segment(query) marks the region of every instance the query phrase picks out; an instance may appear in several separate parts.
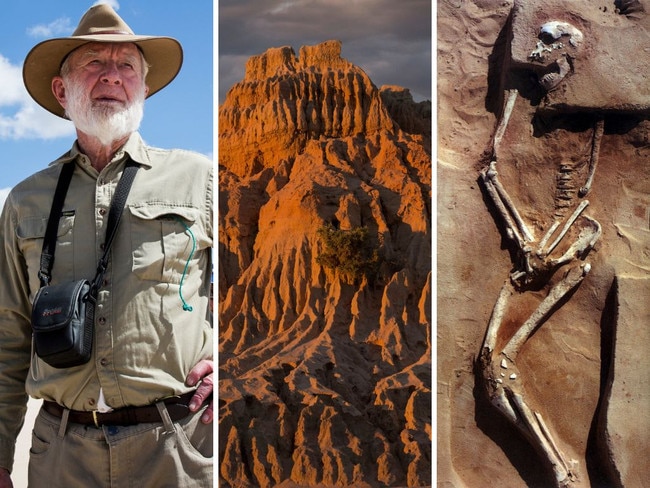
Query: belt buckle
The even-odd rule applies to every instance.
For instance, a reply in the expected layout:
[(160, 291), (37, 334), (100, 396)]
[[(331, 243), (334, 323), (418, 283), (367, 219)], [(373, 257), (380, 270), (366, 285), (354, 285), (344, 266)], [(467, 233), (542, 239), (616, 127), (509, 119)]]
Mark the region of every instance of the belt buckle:
[(97, 410), (93, 410), (92, 413), (93, 421), (96, 428), (100, 428), (100, 426), (97, 415), (98, 411)]

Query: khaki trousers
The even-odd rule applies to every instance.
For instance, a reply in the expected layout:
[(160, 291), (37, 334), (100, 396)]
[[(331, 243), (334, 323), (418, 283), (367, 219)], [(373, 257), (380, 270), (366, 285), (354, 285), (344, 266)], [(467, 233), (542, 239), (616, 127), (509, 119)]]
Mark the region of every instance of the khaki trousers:
[(211, 488), (213, 484), (213, 426), (200, 423), (201, 410), (177, 422), (170, 420), (164, 405), (160, 402), (157, 406), (165, 422), (140, 424), (132, 426), (103, 426), (99, 428), (67, 422), (67, 410), (60, 419), (42, 410), (38, 414), (33, 430), (28, 473), (29, 488), (187, 488)]

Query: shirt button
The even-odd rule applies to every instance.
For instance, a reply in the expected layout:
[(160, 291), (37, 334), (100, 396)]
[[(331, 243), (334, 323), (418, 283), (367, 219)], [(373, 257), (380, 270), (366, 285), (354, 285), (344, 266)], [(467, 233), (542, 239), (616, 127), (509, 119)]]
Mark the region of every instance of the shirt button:
[(101, 325), (105, 325), (106, 323), (106, 318), (104, 317), (100, 317), (98, 320), (99, 324)]
[(96, 402), (94, 398), (89, 398), (87, 402), (89, 406), (94, 407)]
[(103, 216), (107, 213), (106, 209), (102, 208), (100, 210), (99, 208), (99, 213), (102, 217)]
[(100, 365), (104, 367), (106, 367), (108, 364), (108, 360), (106, 358), (102, 358), (100, 361)]

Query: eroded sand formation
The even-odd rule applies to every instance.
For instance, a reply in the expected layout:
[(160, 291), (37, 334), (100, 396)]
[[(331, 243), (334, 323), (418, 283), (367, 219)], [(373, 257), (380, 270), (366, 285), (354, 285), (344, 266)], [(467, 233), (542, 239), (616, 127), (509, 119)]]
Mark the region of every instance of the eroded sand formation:
[[(431, 285), (431, 102), (415, 103), (405, 88), (393, 87), (376, 88), (364, 72), (341, 57), (341, 43), (330, 41), (301, 48), (297, 56), (291, 47), (275, 48), (248, 60), (245, 78), (231, 89), (219, 111), (219, 476), (222, 486), (422, 486), (431, 485)], [(324, 243), (318, 231), (327, 225), (342, 232), (365, 227), (380, 258), (376, 274), (352, 277), (318, 262)]]

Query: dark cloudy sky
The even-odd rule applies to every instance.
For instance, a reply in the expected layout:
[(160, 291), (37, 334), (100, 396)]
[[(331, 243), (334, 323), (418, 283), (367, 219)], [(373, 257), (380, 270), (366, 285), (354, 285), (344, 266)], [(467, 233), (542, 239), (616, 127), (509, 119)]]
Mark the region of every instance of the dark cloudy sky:
[(235, 83), (243, 79), (246, 61), (250, 56), (260, 54), (272, 47), (291, 46), (297, 54), (301, 46), (317, 44), (333, 38), (342, 42), (342, 57), (361, 67), (378, 87), (385, 84), (402, 86), (410, 89), (416, 101), (431, 99), (432, 14), (430, 0), (219, 0), (218, 5), (219, 101), (223, 100), (228, 89)]

